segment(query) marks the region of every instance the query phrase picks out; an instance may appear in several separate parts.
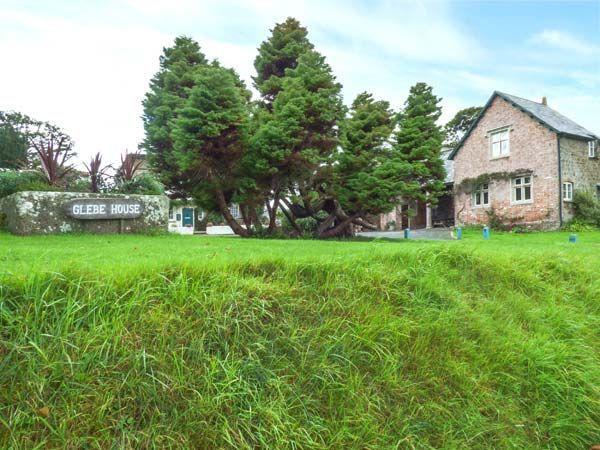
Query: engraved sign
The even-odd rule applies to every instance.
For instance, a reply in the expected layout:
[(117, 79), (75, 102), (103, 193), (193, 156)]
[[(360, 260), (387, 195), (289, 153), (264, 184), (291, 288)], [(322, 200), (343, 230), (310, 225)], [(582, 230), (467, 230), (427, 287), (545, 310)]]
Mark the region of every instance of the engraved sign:
[(98, 199), (84, 198), (69, 201), (64, 205), (65, 213), (69, 216), (78, 219), (88, 220), (109, 219), (133, 219), (141, 216), (144, 208), (142, 202), (134, 199), (112, 198)]

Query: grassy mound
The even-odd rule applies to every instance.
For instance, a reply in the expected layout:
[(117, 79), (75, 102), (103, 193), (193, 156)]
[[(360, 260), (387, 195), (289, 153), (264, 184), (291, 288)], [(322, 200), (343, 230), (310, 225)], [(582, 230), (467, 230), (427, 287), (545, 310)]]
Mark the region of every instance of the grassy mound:
[[(353, 257), (290, 259), (282, 253), (214, 262), (170, 263), (152, 271), (140, 264), (122, 265), (110, 275), (68, 266), (59, 272), (34, 271), (2, 278), (0, 298), (0, 447), (143, 448), (187, 447), (192, 448), (583, 448), (600, 441), (600, 300), (600, 280), (594, 264), (576, 264), (568, 256), (517, 256), (512, 252), (485, 253), (472, 248), (441, 244), (409, 247), (395, 244), (378, 244), (385, 251), (358, 251)], [(222, 247), (242, 245), (250, 241), (228, 241)], [(280, 245), (263, 242), (251, 245)]]

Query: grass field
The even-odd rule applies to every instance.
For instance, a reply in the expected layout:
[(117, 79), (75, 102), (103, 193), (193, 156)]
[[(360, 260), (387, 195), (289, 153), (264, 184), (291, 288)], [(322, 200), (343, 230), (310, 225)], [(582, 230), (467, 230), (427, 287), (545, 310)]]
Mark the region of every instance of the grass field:
[(349, 242), (162, 236), (73, 236), (17, 237), (0, 233), (0, 448), (539, 448), (583, 449), (600, 442), (600, 233), (580, 233), (577, 245), (568, 243), (568, 233), (496, 234), (486, 242), (475, 232), (467, 232), (461, 242), (396, 241)]

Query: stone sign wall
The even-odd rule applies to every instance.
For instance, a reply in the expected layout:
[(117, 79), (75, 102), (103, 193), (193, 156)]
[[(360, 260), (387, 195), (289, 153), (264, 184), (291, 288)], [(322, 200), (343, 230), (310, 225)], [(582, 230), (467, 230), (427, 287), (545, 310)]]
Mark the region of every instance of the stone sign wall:
[(15, 234), (46, 234), (76, 232), (107, 233), (130, 233), (167, 230), (169, 201), (166, 196), (147, 195), (95, 194), (87, 193), (26, 191), (13, 194), (0, 200), (0, 212), (3, 216), (9, 231)]

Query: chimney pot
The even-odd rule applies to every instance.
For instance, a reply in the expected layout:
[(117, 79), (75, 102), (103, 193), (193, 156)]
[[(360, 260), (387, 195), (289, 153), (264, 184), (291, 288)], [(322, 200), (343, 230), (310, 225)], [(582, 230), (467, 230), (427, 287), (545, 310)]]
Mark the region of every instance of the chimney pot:
[(547, 104), (547, 100), (546, 96), (544, 96), (542, 97), (542, 101), (541, 103), (546, 106), (547, 106), (548, 102)]

